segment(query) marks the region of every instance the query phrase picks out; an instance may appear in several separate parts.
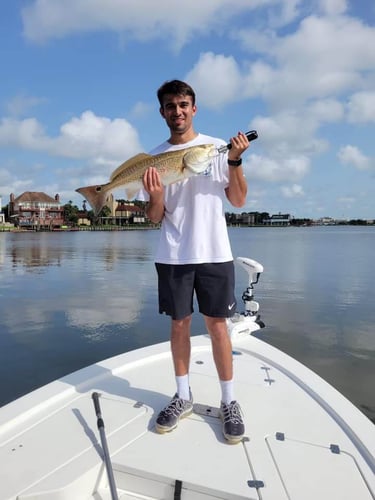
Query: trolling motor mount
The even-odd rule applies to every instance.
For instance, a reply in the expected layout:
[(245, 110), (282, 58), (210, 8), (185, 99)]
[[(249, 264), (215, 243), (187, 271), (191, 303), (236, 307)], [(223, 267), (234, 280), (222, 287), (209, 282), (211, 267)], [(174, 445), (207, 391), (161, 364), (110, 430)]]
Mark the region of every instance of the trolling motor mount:
[(249, 283), (247, 289), (243, 292), (242, 299), (245, 306), (245, 310), (243, 314), (246, 316), (252, 316), (256, 314), (259, 309), (259, 303), (253, 300), (254, 296), (253, 291), (254, 287), (253, 285), (259, 282), (260, 275), (264, 269), (262, 265), (258, 262), (252, 259), (243, 257), (237, 257), (236, 261), (240, 266), (246, 270), (249, 276)]
[(265, 326), (258, 313), (259, 309), (259, 303), (254, 300), (254, 292), (253, 294), (254, 285), (258, 283), (260, 275), (263, 271), (263, 266), (258, 262), (252, 259), (243, 257), (237, 257), (236, 261), (241, 267), (245, 269), (249, 277), (248, 287), (243, 291), (242, 298), (245, 307), (243, 312), (236, 312), (233, 317), (227, 319), (228, 330), (232, 339), (250, 335), (256, 330)]

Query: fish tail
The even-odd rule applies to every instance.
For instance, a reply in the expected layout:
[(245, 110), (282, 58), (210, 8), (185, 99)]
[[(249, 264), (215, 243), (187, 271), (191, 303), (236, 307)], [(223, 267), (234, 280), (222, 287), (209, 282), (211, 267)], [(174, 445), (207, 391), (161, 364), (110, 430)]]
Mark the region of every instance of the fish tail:
[(83, 187), (76, 189), (76, 192), (80, 193), (89, 203), (93, 211), (95, 216), (97, 216), (105, 205), (107, 200), (108, 195), (108, 191), (107, 184), (101, 185), (95, 185), (91, 186)]

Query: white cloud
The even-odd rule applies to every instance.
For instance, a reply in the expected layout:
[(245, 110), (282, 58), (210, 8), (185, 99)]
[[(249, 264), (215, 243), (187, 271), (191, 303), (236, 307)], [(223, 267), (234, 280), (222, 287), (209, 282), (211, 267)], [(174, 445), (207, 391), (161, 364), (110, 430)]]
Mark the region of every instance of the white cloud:
[(246, 0), (218, 0), (212, 1), (191, 0), (185, 3), (182, 12), (181, 4), (172, 0), (161, 0), (150, 5), (150, 0), (140, 0), (129, 2), (122, 2), (118, 0), (53, 0), (35, 0), (22, 10), (22, 17), (24, 25), (24, 33), (27, 38), (35, 42), (41, 42), (50, 38), (61, 38), (70, 34), (77, 33), (109, 30), (121, 33), (128, 33), (133, 39), (144, 41), (163, 38), (169, 41), (171, 48), (180, 47), (197, 35), (206, 35), (227, 23), (230, 18), (242, 13), (250, 12), (260, 6), (275, 3), (284, 4), (284, 1), (259, 0), (250, 2)]
[[(271, 66), (267, 73), (273, 78), (263, 79), (263, 88), (260, 95), (266, 99), (275, 107), (280, 109), (301, 104), (312, 98), (322, 99), (350, 91), (354, 88), (365, 85), (368, 78), (368, 72), (373, 75), (375, 64), (375, 29), (354, 18), (342, 15), (332, 17), (310, 16), (303, 19), (299, 25), (297, 30), (289, 34), (281, 36), (270, 30), (257, 33), (254, 29), (238, 31), (235, 36), (240, 40), (244, 48), (252, 54), (257, 53)], [(248, 74), (250, 83), (252, 73), (257, 74), (250, 65)]]
[(0, 181), (1, 189), (0, 196), (2, 196), (2, 201), (3, 205), (7, 204), (9, 200), (9, 194), (12, 193), (23, 193), (21, 192), (32, 190), (33, 186), (33, 182), (31, 179), (19, 180), (14, 177), (10, 177), (6, 182), (2, 180), (2, 176), (0, 171)]
[(122, 160), (140, 151), (139, 141), (137, 132), (130, 123), (123, 119), (117, 119), (111, 120), (104, 117), (98, 117), (91, 111), (86, 111), (78, 118), (75, 117), (61, 127), (61, 136), (53, 143), (61, 152), (61, 154), (68, 150), (68, 155), (76, 158), (83, 158), (104, 157), (110, 159)]
[(346, 145), (340, 149), (338, 153), (338, 157), (343, 164), (347, 164), (351, 165), (360, 170), (367, 170), (371, 168), (373, 162), (360, 151), (358, 147), (350, 145)]
[(249, 65), (248, 73), (243, 75), (243, 93), (244, 97), (248, 98), (257, 97), (255, 96), (267, 97), (267, 89), (271, 86), (274, 79), (278, 76), (276, 71), (269, 65), (262, 61), (256, 61)]
[(19, 120), (11, 118), (3, 118), (0, 123), (0, 145), (5, 146), (17, 146), (25, 149), (38, 150), (46, 150), (48, 147), (48, 139), (41, 124), (34, 118), (30, 118), (22, 120)]
[(272, 158), (253, 154), (246, 160), (245, 167), (245, 172), (248, 179), (260, 180), (270, 182), (293, 181), (303, 178), (309, 170), (310, 162), (308, 158), (303, 156), (286, 158), (277, 160)]
[(317, 118), (318, 114), (313, 112), (309, 113), (300, 111), (301, 112), (284, 112), (267, 117), (259, 116), (255, 117), (252, 121), (252, 126), (258, 130), (260, 138), (269, 155), (276, 158), (284, 158), (297, 155), (309, 155), (319, 153), (327, 149), (327, 144), (325, 140), (315, 138), (314, 135), (319, 125)]
[(8, 114), (13, 117), (18, 117), (23, 115), (29, 111), (32, 108), (42, 103), (46, 102), (46, 99), (37, 97), (20, 94), (13, 97), (11, 100), (6, 103), (5, 107)]
[(345, 0), (319, 0), (319, 4), (321, 12), (325, 14), (332, 15), (343, 14), (347, 9), (347, 1)]
[(375, 92), (365, 91), (361, 91), (363, 92), (358, 92), (352, 95), (348, 103), (348, 121), (354, 123), (358, 123), (375, 122)]
[[(271, 29), (257, 30), (257, 25), (254, 21), (249, 29), (239, 29), (230, 35), (240, 40), (243, 46), (253, 55), (257, 53), (264, 58), (262, 62), (253, 58), (239, 68), (237, 61), (233, 56), (215, 55), (211, 53), (203, 54), (188, 76), (210, 107), (258, 95), (265, 98), (275, 106), (287, 108), (291, 103), (302, 102), (308, 99), (329, 97), (338, 92), (345, 92), (359, 85), (364, 85), (364, 71), (374, 71), (375, 61), (375, 29), (354, 18), (344, 15), (348, 5), (345, 0), (320, 0), (320, 11), (326, 15), (305, 17), (294, 32), (281, 36)], [(129, 38), (140, 40), (167, 39), (172, 50), (201, 35), (207, 37), (213, 33), (228, 33), (228, 28), (222, 31), (224, 24), (230, 27), (230, 16), (250, 17), (261, 10), (265, 17), (277, 12), (281, 26), (299, 17), (303, 3), (297, 0), (261, 0), (255, 1), (241, 0), (191, 1), (184, 5), (184, 16), (180, 11), (180, 5), (172, 0), (160, 0), (153, 9), (147, 0), (139, 0), (125, 5), (117, 0), (35, 0), (23, 9), (24, 34), (32, 40), (36, 41), (90, 31), (110, 30), (120, 33), (127, 33)], [(199, 22), (197, 22), (197, 8), (199, 8)], [(222, 94), (215, 89), (217, 84)], [(212, 97), (208, 89), (214, 90)]]
[[(244, 48), (249, 51), (252, 59), (244, 60), (240, 67), (239, 60), (232, 55), (215, 54), (211, 52), (201, 54), (200, 59), (187, 76), (199, 93), (201, 102), (212, 108), (221, 107), (236, 101), (259, 97), (263, 99), (276, 111), (295, 109), (303, 113), (303, 107), (308, 106), (307, 112), (311, 110), (320, 114), (320, 121), (334, 121), (342, 118), (343, 108), (339, 98), (345, 98), (345, 94), (368, 84), (370, 74), (375, 75), (375, 53), (372, 49), (375, 44), (375, 29), (356, 19), (345, 16), (329, 17), (311, 16), (303, 19), (296, 31), (282, 37), (272, 31), (240, 30), (232, 36), (241, 41)], [(320, 102), (320, 109), (310, 105), (313, 100)], [(261, 56), (262, 60), (252, 57), (257, 53)], [(362, 98), (370, 99), (369, 93)]]
[(356, 202), (356, 198), (352, 197), (340, 197), (336, 200), (340, 203), (342, 203), (348, 205), (352, 205)]
[(91, 111), (85, 111), (78, 117), (74, 117), (60, 127), (60, 135), (56, 137), (49, 137), (40, 123), (34, 118), (19, 120), (5, 117), (0, 123), (0, 145), (7, 146), (16, 146), (24, 149), (45, 152), (51, 155), (79, 159), (89, 159), (96, 162), (110, 163), (114, 161), (121, 161), (135, 154), (141, 150), (137, 132), (130, 123), (123, 119), (111, 119), (97, 116)]
[(329, 92), (331, 87), (337, 90), (353, 79), (353, 72), (366, 69), (373, 69), (375, 57), (372, 47), (375, 41), (375, 30), (356, 19), (343, 16), (335, 18), (328, 18), (312, 16), (303, 19), (297, 32), (282, 39), (274, 48), (273, 55), (277, 57), (278, 62), (289, 68), (289, 63), (293, 61), (293, 67), (299, 71), (300, 76), (305, 75), (303, 86), (309, 83), (307, 77), (313, 75), (319, 84), (321, 93)]
[(4, 190), (4, 186), (11, 180), (11, 176), (10, 171), (4, 168), (0, 168), (0, 183), (2, 191)]
[(344, 105), (336, 99), (320, 99), (322, 100), (317, 100), (307, 106), (307, 113), (312, 119), (316, 120), (317, 124), (326, 123), (338, 122), (343, 118), (344, 114)]
[(141, 101), (137, 101), (132, 108), (129, 113), (130, 116), (136, 119), (146, 117), (150, 112), (154, 112), (154, 106), (150, 104)]
[(215, 55), (212, 52), (201, 54), (198, 61), (190, 72), (186, 76), (186, 81), (189, 81), (199, 96), (200, 101), (207, 107), (214, 109), (233, 101), (242, 99), (242, 95), (240, 91), (241, 85), (241, 75), (235, 59), (231, 56)]
[(279, 27), (286, 25), (293, 21), (298, 17), (299, 13), (299, 8), (301, 4), (301, 0), (288, 0), (280, 3), (280, 8), (275, 12), (271, 11), (270, 16), (270, 21), (272, 26)]
[(298, 184), (294, 184), (290, 186), (283, 186), (281, 187), (281, 191), (284, 197), (288, 198), (292, 198), (301, 197), (305, 195), (303, 188), (299, 185)]

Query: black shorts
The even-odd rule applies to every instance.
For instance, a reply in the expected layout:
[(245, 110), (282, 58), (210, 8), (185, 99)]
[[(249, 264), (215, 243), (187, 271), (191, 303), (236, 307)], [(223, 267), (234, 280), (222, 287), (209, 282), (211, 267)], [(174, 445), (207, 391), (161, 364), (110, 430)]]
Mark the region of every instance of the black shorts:
[(193, 313), (193, 297), (195, 291), (200, 313), (212, 317), (231, 317), (236, 311), (236, 301), (234, 293), (234, 261), (219, 263), (211, 263), (175, 265), (155, 263), (158, 275), (159, 313), (168, 315), (177, 320), (185, 318)]

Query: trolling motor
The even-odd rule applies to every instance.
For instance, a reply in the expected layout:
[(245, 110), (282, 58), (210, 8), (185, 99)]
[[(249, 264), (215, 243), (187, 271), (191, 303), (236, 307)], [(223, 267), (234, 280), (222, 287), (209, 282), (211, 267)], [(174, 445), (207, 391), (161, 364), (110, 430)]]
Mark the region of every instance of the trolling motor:
[(248, 286), (244, 292), (243, 291), (242, 299), (245, 305), (244, 316), (255, 316), (259, 309), (259, 303), (253, 300), (253, 289), (254, 289), (253, 285), (259, 282), (260, 275), (264, 269), (262, 265), (256, 261), (252, 259), (242, 257), (238, 257), (236, 260), (238, 264), (242, 267), (248, 272), (249, 276), (249, 282)]
[(248, 273), (249, 279), (248, 285), (242, 294), (242, 298), (245, 308), (243, 312), (236, 312), (233, 317), (228, 319), (227, 323), (229, 332), (232, 338), (250, 334), (254, 331), (264, 327), (264, 323), (260, 320), (259, 309), (259, 303), (254, 300), (254, 285), (258, 283), (260, 276), (264, 269), (260, 263), (252, 259), (243, 257), (237, 257), (236, 262)]

